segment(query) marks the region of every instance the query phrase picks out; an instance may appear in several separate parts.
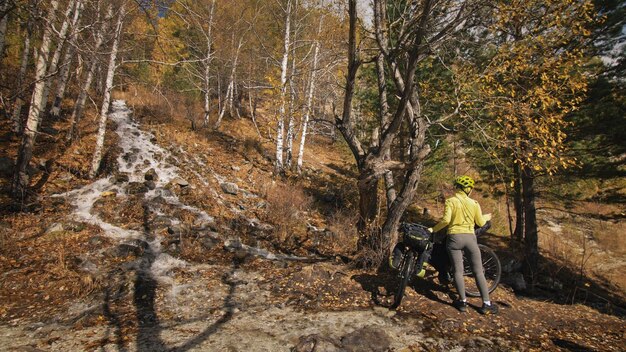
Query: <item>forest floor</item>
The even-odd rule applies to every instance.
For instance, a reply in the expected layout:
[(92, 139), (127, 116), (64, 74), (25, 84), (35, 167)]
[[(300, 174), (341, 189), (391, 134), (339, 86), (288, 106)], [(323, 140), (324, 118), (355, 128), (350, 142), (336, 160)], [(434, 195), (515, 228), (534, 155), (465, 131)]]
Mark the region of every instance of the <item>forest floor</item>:
[[(407, 290), (407, 295), (398, 310), (389, 309), (395, 281), (393, 274), (355, 268), (350, 262), (355, 240), (349, 200), (355, 199), (350, 158), (340, 151), (328, 151), (328, 140), (312, 141), (304, 176), (296, 183), (291, 176), (284, 180), (273, 175), (271, 142), (256, 137), (255, 129), (248, 120), (227, 121), (221, 132), (191, 131), (186, 121), (163, 121), (154, 110), (135, 108), (135, 123), (121, 102), (114, 104), (103, 179), (92, 181), (86, 179), (95, 129), (93, 121), (83, 120), (82, 139), (67, 147), (63, 140), (64, 120), (46, 125), (35, 154), (33, 174), (38, 195), (18, 209), (7, 196), (11, 168), (0, 168), (0, 350), (15, 351), (398, 351), (623, 351), (626, 342), (624, 269), (624, 246), (613, 243), (611, 250), (605, 249), (611, 238), (582, 236), (570, 229), (585, 229), (580, 223), (615, 231), (623, 228), (623, 219), (598, 219), (561, 210), (540, 210), (543, 238), (543, 277), (535, 292), (513, 291), (510, 276), (491, 296), (501, 309), (497, 316), (483, 316), (476, 312), (481, 300), (470, 298), (470, 309), (464, 314), (451, 307), (453, 289), (439, 285), (431, 269), (425, 279), (416, 279)], [(492, 233), (483, 240), (496, 249), (505, 265), (515, 266), (516, 252), (505, 238)], [(15, 157), (18, 139), (3, 137), (0, 158), (3, 163)], [(0, 134), (11, 137), (3, 120)], [(580, 255), (582, 267), (575, 265)]]

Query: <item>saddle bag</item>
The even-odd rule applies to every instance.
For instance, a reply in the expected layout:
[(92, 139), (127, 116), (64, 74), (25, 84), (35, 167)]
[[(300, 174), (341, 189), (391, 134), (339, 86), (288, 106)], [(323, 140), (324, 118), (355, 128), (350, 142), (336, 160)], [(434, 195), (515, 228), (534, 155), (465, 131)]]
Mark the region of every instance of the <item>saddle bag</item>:
[(417, 224), (407, 223), (403, 223), (400, 227), (400, 231), (403, 236), (403, 242), (410, 247), (416, 249), (421, 252), (430, 247), (431, 239), (432, 234), (423, 226)]

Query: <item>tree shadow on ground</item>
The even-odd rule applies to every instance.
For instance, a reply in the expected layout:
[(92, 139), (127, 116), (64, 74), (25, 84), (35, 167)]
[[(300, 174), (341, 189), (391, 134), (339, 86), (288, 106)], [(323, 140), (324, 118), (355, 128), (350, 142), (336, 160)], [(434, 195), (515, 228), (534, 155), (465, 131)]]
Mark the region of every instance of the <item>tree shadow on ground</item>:
[[(393, 309), (394, 297), (399, 284), (399, 280), (395, 272), (388, 271), (375, 274), (363, 274), (355, 275), (351, 278), (359, 283), (363, 289), (371, 294), (372, 301), (377, 305), (388, 308)], [(453, 297), (454, 293), (450, 288), (437, 284), (430, 278), (426, 279), (414, 278), (409, 282), (405, 290), (412, 289), (430, 300), (447, 305), (452, 305)], [(441, 299), (435, 292), (440, 292), (448, 295), (449, 301)]]

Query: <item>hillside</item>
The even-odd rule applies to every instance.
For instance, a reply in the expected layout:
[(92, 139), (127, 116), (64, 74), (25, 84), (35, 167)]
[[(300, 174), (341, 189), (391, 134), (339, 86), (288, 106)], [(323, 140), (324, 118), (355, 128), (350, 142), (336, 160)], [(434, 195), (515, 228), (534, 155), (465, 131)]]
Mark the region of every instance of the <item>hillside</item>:
[[(393, 275), (355, 267), (351, 261), (355, 244), (353, 162), (342, 144), (317, 136), (307, 151), (303, 178), (273, 176), (271, 140), (258, 136), (249, 119), (226, 120), (220, 131), (193, 129), (185, 119), (167, 119), (155, 107), (134, 102), (132, 96), (119, 94), (111, 109), (104, 174), (93, 182), (86, 179), (96, 128), (88, 117), (81, 124), (82, 137), (68, 148), (63, 141), (68, 121), (59, 120), (45, 126), (37, 144), (35, 179), (38, 197), (19, 209), (6, 197), (17, 140), (7, 138), (2, 141), (1, 218), (0, 345), (4, 350), (31, 351), (127, 350), (132, 351), (415, 351), (486, 350), (621, 351), (625, 342), (624, 318), (623, 247), (613, 246), (613, 253), (606, 252), (602, 238), (592, 248), (594, 255), (586, 264), (592, 274), (581, 281), (580, 292), (567, 302), (566, 280), (578, 274), (575, 257), (562, 257), (545, 242), (545, 266), (556, 268), (552, 282), (542, 284), (543, 289), (533, 293), (514, 291), (516, 256), (503, 236), (493, 232), (484, 240), (498, 251), (508, 272), (492, 299), (501, 307), (499, 316), (481, 316), (473, 309), (462, 315), (451, 306), (451, 289), (438, 285), (434, 271), (413, 284), (399, 309), (388, 310), (395, 280)], [(566, 243), (567, 228), (593, 222), (551, 211), (541, 214), (541, 229), (557, 244)], [(271, 116), (260, 110), (259, 123), (261, 131), (270, 128)], [(613, 287), (598, 279), (603, 276), (616, 279)], [(8, 123), (3, 120), (1, 134), (10, 136)], [(441, 210), (434, 202), (428, 204), (436, 217)], [(472, 309), (479, 305), (479, 299), (469, 299)], [(503, 207), (497, 200), (485, 207)]]

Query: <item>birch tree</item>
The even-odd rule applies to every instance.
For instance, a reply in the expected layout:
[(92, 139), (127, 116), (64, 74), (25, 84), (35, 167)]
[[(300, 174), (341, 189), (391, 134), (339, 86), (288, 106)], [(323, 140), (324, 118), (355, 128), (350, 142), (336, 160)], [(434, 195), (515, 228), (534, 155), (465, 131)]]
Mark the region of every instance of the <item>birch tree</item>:
[[(95, 34), (95, 42), (92, 50), (92, 54), (88, 64), (88, 68), (83, 82), (80, 88), (78, 96), (75, 102), (73, 110), (70, 119), (70, 127), (67, 134), (67, 140), (71, 141), (75, 138), (77, 125), (82, 118), (84, 107), (94, 78), (95, 72), (99, 62), (98, 54), (108, 30), (110, 21), (113, 16), (113, 5), (109, 3), (104, 18), (100, 18), (101, 23), (99, 28)], [(100, 7), (97, 8), (97, 16), (100, 17)]]
[[(67, 39), (67, 35), (72, 21), (70, 17), (73, 12), (79, 14), (75, 7), (78, 6), (76, 0), (69, 0), (66, 9), (61, 27), (57, 34), (58, 34), (58, 42), (51, 59), (48, 69), (48, 73), (45, 82), (43, 94), (41, 102), (40, 113), (41, 114), (46, 110), (49, 94), (50, 86), (52, 82), (52, 77), (57, 75), (58, 64)], [(77, 20), (77, 15), (73, 20)]]
[(36, 81), (31, 99), (28, 117), (26, 122), (26, 126), (17, 156), (15, 172), (13, 178), (11, 192), (13, 197), (19, 199), (23, 200), (30, 184), (30, 178), (27, 172), (27, 168), (33, 154), (33, 150), (40, 123), (40, 112), (45, 86), (45, 78), (48, 67), (48, 61), (52, 44), (53, 28), (56, 18), (56, 11), (59, 4), (59, 0), (52, 0), (50, 4), (49, 12), (47, 16), (40, 48), (37, 57), (35, 80)]
[(119, 46), (121, 39), (126, 3), (124, 2), (119, 10), (111, 51), (109, 59), (105, 84), (103, 101), (100, 111), (99, 124), (94, 153), (89, 177), (94, 178), (98, 173), (102, 159), (102, 154), (103, 154), (107, 122), (108, 118), (108, 112), (111, 98), (111, 94), (116, 67), (116, 63)]
[(317, 37), (314, 43), (314, 52), (312, 62), (312, 67), (307, 95), (307, 101), (305, 107), (305, 111), (302, 123), (302, 129), (299, 147), (298, 159), (297, 160), (296, 167), (298, 174), (302, 173), (303, 162), (305, 145), (308, 128), (308, 125), (311, 114), (315, 89), (320, 47), (319, 37), (322, 29), (323, 21), (323, 16), (321, 16), (319, 22), (317, 34)]
[(65, 50), (60, 71), (58, 76), (56, 89), (50, 114), (54, 117), (58, 117), (60, 113), (60, 108), (61, 102), (64, 96), (66, 87), (70, 72), (72, 59), (74, 55), (77, 42), (76, 44), (75, 38), (78, 30), (78, 26), (83, 6), (83, 0), (77, 0), (74, 12), (74, 16), (71, 25), (72, 31), (66, 40), (68, 43)]
[(278, 116), (276, 131), (276, 154), (275, 169), (278, 173), (282, 173), (284, 170), (283, 155), (285, 124), (287, 77), (288, 69), (290, 46), (291, 18), (292, 4), (292, 0), (287, 0), (284, 10), (285, 16), (285, 24), (283, 46), (283, 56), (281, 61), (280, 96)]
[(28, 67), (31, 44), (31, 40), (33, 29), (33, 23), (32, 16), (29, 16), (22, 32), (24, 39), (19, 74), (18, 72), (17, 87), (18, 91), (12, 114), (12, 120), (13, 130), (16, 134), (20, 134), (22, 131), (22, 125), (21, 112), (25, 99), (24, 101), (25, 90), (24, 83)]
[[(215, 124), (214, 128), (218, 129), (224, 116), (226, 109), (228, 109), (231, 117), (233, 116), (233, 105), (234, 97), (236, 93), (236, 74), (238, 61), (240, 52), (243, 45), (243, 40), (244, 38), (242, 34), (239, 40), (237, 47), (234, 49), (234, 53), (231, 70), (229, 77), (229, 83), (227, 87), (226, 94), (224, 98), (224, 103), (221, 109), (218, 119)], [(234, 33), (233, 35), (233, 45), (234, 43)]]

